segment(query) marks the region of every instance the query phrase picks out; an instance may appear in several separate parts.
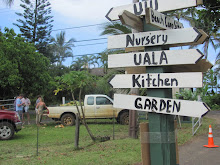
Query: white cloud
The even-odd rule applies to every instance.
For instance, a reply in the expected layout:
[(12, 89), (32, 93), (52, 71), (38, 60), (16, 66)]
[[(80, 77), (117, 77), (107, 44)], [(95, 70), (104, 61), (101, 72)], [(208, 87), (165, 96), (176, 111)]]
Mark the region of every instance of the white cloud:
[(66, 17), (74, 19), (76, 21), (84, 22), (84, 21), (96, 23), (99, 23), (107, 20), (105, 17), (105, 16), (110, 9), (110, 8), (114, 7), (129, 4), (133, 2), (130, 0), (83, 0), (52, 0), (54, 1), (49, 1), (51, 2), (52, 10), (58, 14), (64, 17)]

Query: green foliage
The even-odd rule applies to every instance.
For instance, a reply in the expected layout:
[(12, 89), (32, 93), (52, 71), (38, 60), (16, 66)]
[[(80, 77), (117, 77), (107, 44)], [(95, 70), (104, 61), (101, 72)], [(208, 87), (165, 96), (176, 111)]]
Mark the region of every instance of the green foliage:
[(220, 110), (220, 94), (213, 94), (215, 95), (206, 96), (205, 95), (204, 100), (209, 106), (212, 110)]
[(113, 34), (111, 35), (125, 34), (131, 33), (131, 29), (124, 25), (123, 25), (119, 22), (109, 22), (105, 24), (100, 28), (104, 31), (100, 34), (103, 35), (104, 35)]
[(20, 93), (25, 93), (29, 95), (36, 95), (47, 90), (47, 85), (50, 80), (50, 76), (48, 72), (48, 67), (49, 63), (48, 59), (36, 51), (36, 49), (33, 44), (28, 43), (24, 42), (24, 40), (20, 35), (16, 35), (12, 29), (5, 28), (5, 33), (0, 32), (0, 59), (1, 57), (0, 64), (0, 84), (1, 98), (9, 97), (13, 97)]
[(55, 90), (55, 94), (56, 94), (60, 91), (64, 90), (71, 91), (69, 92), (74, 93), (77, 89), (81, 89), (87, 86), (88, 86), (92, 85), (93, 81), (92, 76), (86, 71), (72, 71), (68, 73), (67, 73), (60, 77), (57, 77), (57, 89)]
[(52, 16), (50, 16), (51, 10), (50, 4), (48, 0), (36, 0), (32, 1), (28, 0), (21, 0), (22, 3), (19, 5), (24, 9), (24, 13), (15, 13), (19, 16), (23, 18), (17, 20), (18, 23), (14, 23), (20, 30), (22, 34), (28, 42), (34, 43), (39, 52), (45, 54), (47, 50), (47, 48), (46, 47), (49, 41), (52, 28), (52, 24), (50, 24), (54, 21), (52, 20)]
[(60, 33), (56, 35), (56, 38), (53, 38), (51, 39), (52, 43), (50, 46), (51, 46), (55, 59), (55, 62), (58, 62), (59, 65), (62, 65), (62, 61), (63, 63), (67, 57), (73, 57), (72, 48), (70, 48), (74, 46), (73, 42), (76, 40), (73, 38), (72, 38), (68, 41), (66, 41), (65, 33), (66, 32), (62, 31)]

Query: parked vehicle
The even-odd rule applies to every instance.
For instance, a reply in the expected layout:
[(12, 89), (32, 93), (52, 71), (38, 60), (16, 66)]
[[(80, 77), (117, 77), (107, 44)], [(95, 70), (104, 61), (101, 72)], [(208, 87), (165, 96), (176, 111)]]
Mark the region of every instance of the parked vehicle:
[[(83, 106), (86, 120), (87, 119), (109, 119), (116, 118), (117, 122), (121, 124), (129, 124), (129, 112), (127, 109), (123, 109), (113, 108), (113, 100), (107, 96), (105, 95), (86, 95), (84, 101), (84, 106)], [(77, 112), (77, 110), (75, 106), (60, 106), (58, 107), (48, 107), (49, 111), (48, 117), (53, 119), (56, 121), (61, 121), (62, 124), (65, 125), (71, 126), (75, 124), (75, 120)], [(82, 113), (80, 108), (80, 114), (82, 117)]]
[(22, 123), (19, 115), (16, 111), (2, 110), (0, 110), (0, 140), (7, 140), (13, 138), (15, 132), (16, 132), (20, 131), (22, 127)]

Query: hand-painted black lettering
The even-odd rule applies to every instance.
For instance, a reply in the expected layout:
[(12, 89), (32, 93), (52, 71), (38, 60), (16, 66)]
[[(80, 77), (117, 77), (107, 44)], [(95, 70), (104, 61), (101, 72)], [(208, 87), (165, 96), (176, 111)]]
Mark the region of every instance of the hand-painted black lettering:
[(149, 63), (147, 64), (150, 65), (151, 65), (151, 61), (148, 53), (145, 53), (144, 60), (143, 59), (143, 64)]
[(161, 86), (163, 86), (163, 81), (160, 77), (160, 74), (158, 74), (158, 87)]
[(126, 38), (126, 47), (128, 47), (130, 42), (131, 46), (134, 46), (134, 41), (135, 37), (133, 33), (132, 37), (132, 39), (130, 35), (127, 35)]
[(172, 78), (171, 81), (171, 86), (173, 86), (175, 82), (176, 86), (175, 84), (176, 88), (178, 86), (178, 82), (176, 78)]
[(151, 10), (151, 22), (155, 22), (154, 16), (155, 18), (154, 13), (154, 12), (155, 11)]
[(147, 79), (146, 79), (148, 86), (149, 88), (151, 83), (152, 78), (150, 78), (150, 74), (147, 74)]
[(136, 38), (136, 45), (140, 45), (141, 41), (141, 39), (140, 38)]
[(166, 106), (166, 102), (162, 99), (160, 101), (160, 111), (161, 111), (165, 110)]
[(154, 99), (152, 99), (152, 103), (151, 110), (153, 111), (157, 111), (158, 110), (157, 105), (157, 101)]
[(136, 65), (140, 65), (142, 61), (141, 52), (139, 55), (139, 59), (138, 61), (137, 54), (135, 52), (134, 57), (134, 64)]
[(152, 52), (152, 62), (155, 66), (156, 65), (159, 63), (155, 62), (155, 52)]
[(142, 37), (142, 45), (144, 45), (144, 41), (146, 37)]
[(176, 107), (176, 111), (179, 112), (180, 112), (181, 106), (181, 102), (178, 102), (178, 103), (175, 101), (174, 100), (173, 107), (173, 111), (174, 113)]
[(135, 99), (135, 103), (134, 104), (137, 109), (143, 109), (142, 104), (138, 102), (141, 102), (143, 100), (139, 97)]
[(132, 86), (134, 87), (138, 86), (140, 89), (141, 86), (138, 80), (140, 77), (140, 76), (139, 74), (136, 78), (136, 75), (132, 75), (132, 83), (133, 81)]
[(167, 100), (167, 108), (166, 112), (169, 113), (171, 112), (170, 109), (172, 107), (171, 103), (170, 105), (171, 100)]
[(163, 81), (165, 81), (164, 84), (166, 86), (170, 86), (169, 80), (171, 80), (167, 78)]
[(159, 65), (160, 64), (164, 63), (163, 62), (164, 60), (166, 64), (168, 64), (168, 60), (165, 52), (163, 50), (161, 53)]
[(159, 39), (161, 36), (162, 35), (157, 35), (157, 43), (159, 43)]
[(156, 87), (158, 85), (155, 83), (156, 79), (153, 79), (153, 86)]
[(134, 10), (134, 14), (137, 15), (141, 15), (141, 14), (143, 11), (142, 2), (140, 2), (138, 3), (139, 7), (139, 12), (137, 9), (137, 4), (136, 2), (133, 6)]
[(146, 39), (147, 42), (144, 44), (147, 45), (150, 43), (149, 36), (147, 36)]
[(151, 38), (151, 44), (155, 44), (154, 40), (156, 37), (154, 34)]
[(168, 39), (168, 35), (162, 35), (162, 40), (164, 45), (166, 43)]
[(148, 106), (148, 110), (152, 109), (151, 108), (151, 101), (149, 99), (145, 99), (144, 109), (146, 109)]
[(158, 0), (155, 0), (155, 8), (153, 9), (158, 10)]
[(145, 86), (145, 83), (144, 76), (142, 76), (142, 88), (146, 87)]

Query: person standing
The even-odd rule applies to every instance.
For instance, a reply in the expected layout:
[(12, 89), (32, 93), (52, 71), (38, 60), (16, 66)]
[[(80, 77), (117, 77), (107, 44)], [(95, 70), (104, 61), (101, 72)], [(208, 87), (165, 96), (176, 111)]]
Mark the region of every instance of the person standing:
[(23, 125), (25, 123), (24, 118), (25, 112), (27, 115), (28, 124), (30, 124), (30, 118), (29, 111), (29, 107), (31, 104), (30, 100), (26, 95), (22, 100), (23, 103), (24, 101), (24, 105), (25, 105), (23, 109), (22, 118)]
[(47, 111), (48, 109), (45, 103), (44, 103), (42, 98), (39, 98), (39, 101), (37, 105), (36, 106), (37, 111), (36, 112), (36, 123), (39, 127), (41, 124), (41, 122), (43, 114), (43, 108), (45, 107)]
[(20, 94), (17, 98), (16, 101), (16, 110), (18, 113), (20, 117), (22, 117), (23, 109), (24, 102), (23, 104), (21, 100), (23, 97), (24, 96)]

